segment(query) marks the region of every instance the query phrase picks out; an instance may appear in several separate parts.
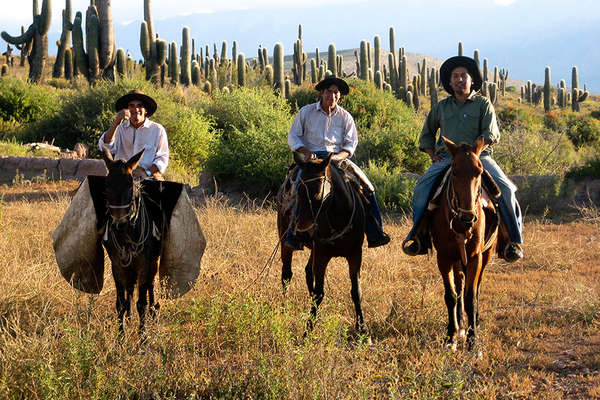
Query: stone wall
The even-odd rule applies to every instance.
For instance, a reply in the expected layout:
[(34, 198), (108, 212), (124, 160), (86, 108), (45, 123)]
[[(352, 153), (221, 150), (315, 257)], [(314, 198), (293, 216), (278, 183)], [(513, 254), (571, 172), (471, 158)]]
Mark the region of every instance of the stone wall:
[(0, 157), (0, 184), (9, 183), (22, 179), (32, 180), (33, 179), (41, 179), (58, 180), (62, 179), (69, 180), (75, 179), (82, 180), (89, 175), (106, 175), (107, 173), (104, 161), (91, 159), (77, 159), (67, 158), (57, 159), (37, 157)]

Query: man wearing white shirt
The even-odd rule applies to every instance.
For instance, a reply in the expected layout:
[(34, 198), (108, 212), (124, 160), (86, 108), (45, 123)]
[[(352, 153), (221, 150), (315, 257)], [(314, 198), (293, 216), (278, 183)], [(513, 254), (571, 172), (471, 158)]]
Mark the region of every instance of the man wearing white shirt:
[(162, 179), (162, 175), (166, 169), (169, 161), (169, 151), (167, 135), (163, 126), (148, 119), (157, 110), (157, 104), (152, 98), (137, 90), (133, 90), (116, 100), (115, 107), (117, 114), (112, 125), (101, 137), (99, 141), (100, 151), (104, 147), (108, 148), (111, 153), (115, 155), (115, 159), (127, 160), (142, 150), (144, 150), (143, 156), (133, 174), (136, 179), (151, 178)]
[[(339, 161), (344, 160), (351, 165), (353, 169), (363, 183), (368, 202), (367, 209), (366, 227), (365, 231), (369, 247), (377, 247), (389, 243), (390, 237), (383, 231), (380, 211), (376, 199), (373, 186), (364, 173), (352, 162), (348, 158), (354, 154), (358, 141), (358, 136), (356, 126), (350, 113), (337, 104), (341, 97), (349, 93), (349, 87), (345, 81), (334, 76), (330, 76), (318, 83), (314, 88), (322, 94), (319, 102), (307, 105), (301, 108), (293, 122), (288, 135), (288, 144), (291, 150), (303, 154), (305, 162), (313, 158), (325, 157), (329, 153), (333, 153), (332, 160)], [(293, 226), (286, 235), (284, 244), (295, 249), (302, 249), (302, 244), (298, 237), (293, 233)]]

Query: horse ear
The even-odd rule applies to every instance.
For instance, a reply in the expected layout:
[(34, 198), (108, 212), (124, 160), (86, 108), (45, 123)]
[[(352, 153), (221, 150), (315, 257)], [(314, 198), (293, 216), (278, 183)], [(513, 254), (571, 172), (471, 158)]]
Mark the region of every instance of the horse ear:
[(114, 160), (114, 159), (108, 148), (106, 146), (102, 146), (102, 153), (103, 159), (107, 168), (110, 169), (110, 166), (113, 164)]
[(145, 150), (143, 148), (141, 151), (130, 158), (126, 163), (126, 169), (127, 167), (129, 173), (131, 173), (131, 171), (135, 170), (139, 163), (142, 157)]
[(451, 156), (453, 156), (456, 154), (458, 146), (452, 141), (443, 136), (442, 137), (442, 138), (444, 142), (447, 149)]
[(473, 146), (473, 152), (479, 157), (485, 145), (485, 141), (483, 136), (479, 136)]

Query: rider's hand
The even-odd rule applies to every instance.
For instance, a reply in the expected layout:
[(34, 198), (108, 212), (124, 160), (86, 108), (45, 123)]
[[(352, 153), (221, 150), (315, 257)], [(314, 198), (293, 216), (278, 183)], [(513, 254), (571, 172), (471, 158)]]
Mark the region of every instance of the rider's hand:
[(306, 162), (316, 159), (316, 155), (310, 151), (305, 148), (301, 148), (297, 150), (303, 155), (303, 161)]
[(428, 148), (424, 150), (429, 156), (433, 164), (434, 163), (439, 162), (443, 160), (443, 157), (435, 152), (434, 149)]
[(127, 109), (123, 109), (118, 112), (117, 113), (115, 119), (115, 125), (119, 125), (121, 123), (126, 119), (129, 119), (130, 117), (130, 111)]

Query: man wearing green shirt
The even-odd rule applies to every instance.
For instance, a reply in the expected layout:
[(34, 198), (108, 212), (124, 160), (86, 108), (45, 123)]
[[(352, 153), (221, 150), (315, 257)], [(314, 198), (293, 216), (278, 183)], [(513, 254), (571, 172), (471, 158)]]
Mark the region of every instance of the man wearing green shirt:
[[(432, 164), (418, 182), (414, 190), (413, 205), (413, 227), (403, 244), (403, 251), (409, 255), (426, 254), (431, 246), (428, 233), (427, 218), (424, 218), (432, 189), (440, 177), (450, 165), (451, 158), (447, 153), (441, 135), (457, 143), (474, 143), (479, 136), (483, 136), (486, 146), (480, 157), (483, 167), (492, 177), (500, 189), (499, 209), (505, 229), (501, 229), (499, 254), (506, 260), (510, 262), (523, 258), (522, 242), (522, 218), (519, 205), (515, 195), (517, 188), (504, 173), (491, 157), (491, 146), (498, 141), (500, 136), (494, 108), (489, 99), (477, 94), (483, 84), (481, 74), (474, 60), (463, 56), (455, 56), (445, 61), (440, 69), (440, 78), (446, 91), (451, 95), (433, 106), (424, 124), (419, 141), (419, 148), (430, 156)], [(436, 143), (436, 134), (439, 129), (441, 131)]]

